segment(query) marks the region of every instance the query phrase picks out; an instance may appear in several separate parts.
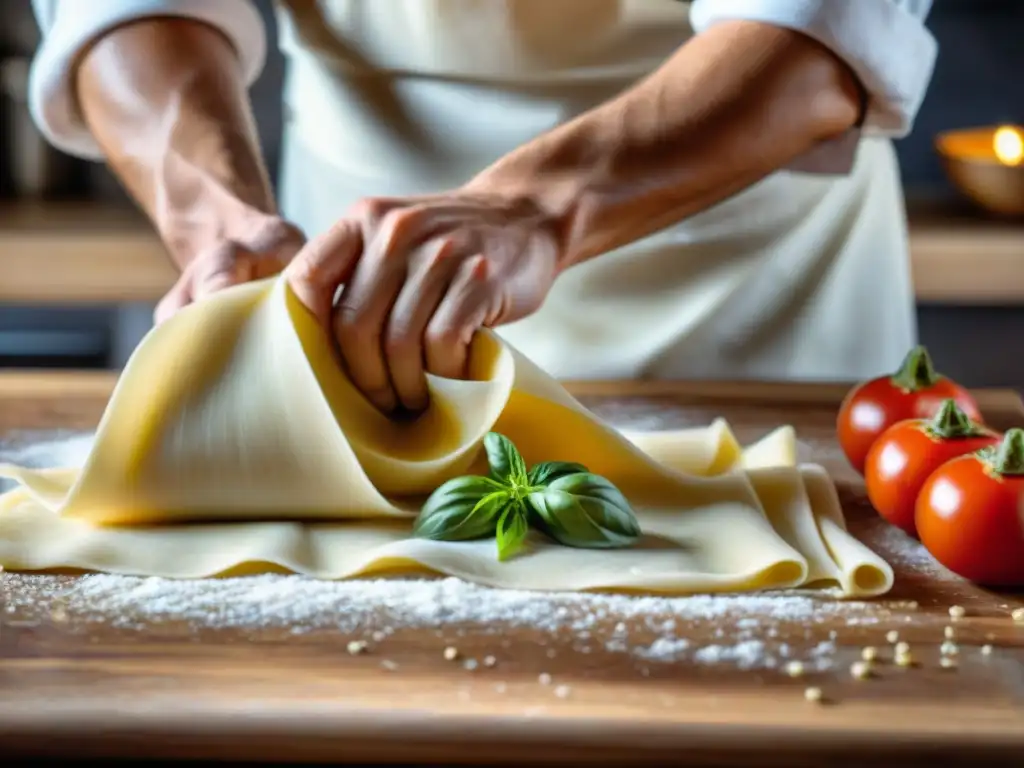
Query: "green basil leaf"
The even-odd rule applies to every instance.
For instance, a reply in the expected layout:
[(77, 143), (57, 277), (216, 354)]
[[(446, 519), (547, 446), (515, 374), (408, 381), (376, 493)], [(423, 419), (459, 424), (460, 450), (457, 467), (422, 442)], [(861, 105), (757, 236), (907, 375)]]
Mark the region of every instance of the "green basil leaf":
[(489, 432), (484, 439), (484, 446), (490, 468), (490, 474), (497, 481), (508, 484), (514, 483), (521, 484), (527, 484), (527, 474), (525, 462), (515, 445), (504, 435), (494, 432)]
[(550, 461), (538, 463), (529, 470), (528, 479), (530, 487), (545, 486), (557, 479), (567, 475), (588, 472), (587, 468), (581, 464), (571, 462)]
[(520, 502), (513, 502), (507, 504), (498, 522), (496, 536), (499, 561), (503, 561), (514, 555), (523, 547), (528, 534), (529, 528), (526, 510)]
[(413, 535), (420, 538), (451, 541), (462, 541), (486, 538), (495, 534), (499, 517), (509, 498), (509, 492), (489, 477), (471, 475), (452, 479), (439, 486), (426, 500), (413, 526)]
[(589, 473), (577, 473), (557, 478), (543, 490), (532, 493), (526, 499), (532, 513), (532, 520), (538, 528), (559, 543), (577, 548), (609, 549), (630, 546), (641, 536), (641, 529), (628, 502), (618, 489), (605, 478)]

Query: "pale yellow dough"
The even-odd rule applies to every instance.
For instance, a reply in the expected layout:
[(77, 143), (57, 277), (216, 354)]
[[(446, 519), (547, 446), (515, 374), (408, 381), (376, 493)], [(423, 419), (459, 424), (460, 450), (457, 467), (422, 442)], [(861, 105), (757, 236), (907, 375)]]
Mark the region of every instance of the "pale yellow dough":
[[(396, 424), (380, 415), (356, 392), (334, 360), (328, 337), (301, 306), (283, 280), (276, 278), (236, 288), (189, 308), (151, 332), (139, 346), (119, 380), (83, 469), (32, 470), (2, 465), (0, 474), (19, 480), (20, 486), (0, 497), (0, 564), (9, 570), (76, 569), (185, 579), (280, 568), (328, 580), (401, 571), (444, 574), (491, 586), (536, 590), (619, 590), (668, 593), (755, 590), (818, 584), (839, 585), (849, 595), (877, 595), (889, 590), (893, 576), (889, 565), (847, 533), (834, 487), (821, 467), (796, 463), (794, 430), (784, 426), (745, 451), (721, 419), (706, 428), (656, 433), (619, 432), (597, 419), (552, 379), (492, 333), (478, 334), (472, 350), (471, 381), (430, 378), (432, 408), (416, 423)], [(424, 496), (449, 477), (484, 469), (481, 440), (492, 429), (512, 438), (529, 464), (544, 460), (578, 461), (617, 484), (634, 505), (645, 536), (632, 548), (607, 552), (567, 548), (533, 535), (526, 551), (510, 561), (498, 562), (494, 542), (446, 543), (410, 538), (411, 522)]]

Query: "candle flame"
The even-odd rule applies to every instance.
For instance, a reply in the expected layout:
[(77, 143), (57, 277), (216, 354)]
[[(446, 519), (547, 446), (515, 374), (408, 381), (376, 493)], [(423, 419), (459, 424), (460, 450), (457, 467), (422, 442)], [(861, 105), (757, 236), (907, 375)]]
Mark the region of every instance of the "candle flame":
[(993, 139), (993, 147), (996, 156), (1001, 163), (1012, 166), (1019, 165), (1024, 158), (1024, 137), (1020, 131), (1012, 127), (1001, 127), (995, 133)]

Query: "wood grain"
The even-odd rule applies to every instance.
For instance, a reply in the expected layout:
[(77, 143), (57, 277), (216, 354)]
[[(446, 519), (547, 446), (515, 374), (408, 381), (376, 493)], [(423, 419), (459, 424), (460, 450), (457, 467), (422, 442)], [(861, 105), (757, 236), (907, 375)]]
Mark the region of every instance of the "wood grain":
[[(1008, 616), (1024, 596), (987, 592), (907, 556), (909, 543), (879, 522), (834, 443), (832, 425), (843, 386), (591, 382), (570, 387), (589, 407), (615, 423), (643, 428), (667, 428), (706, 423), (720, 415), (730, 420), (742, 441), (752, 440), (784, 422), (796, 426), (802, 457), (824, 464), (837, 480), (852, 532), (894, 563), (898, 578), (893, 593), (867, 607), (872, 620), (853, 622), (844, 612), (831, 612), (809, 625), (805, 617), (751, 614), (761, 640), (768, 628), (800, 658), (834, 633), (834, 667), (792, 680), (779, 669), (741, 670), (730, 664), (657, 663), (610, 650), (604, 643), (620, 617), (609, 615), (595, 626), (589, 652), (582, 652), (579, 636), (514, 628), (444, 626), (440, 631), (398, 628), (364, 655), (347, 654), (348, 634), (321, 628), (297, 635), (271, 627), (193, 627), (175, 620), (117, 623), (86, 614), (57, 615), (43, 599), (33, 601), (33, 576), (6, 575), (0, 593), (16, 610), (0, 611), (0, 752), (6, 757), (152, 757), (319, 762), (394, 761), (455, 764), (609, 764), (862, 765), (871, 760), (907, 765), (1019, 764), (1024, 744), (1024, 625), (1015, 625)], [(0, 433), (23, 429), (92, 428), (101, 413), (113, 379), (107, 375), (0, 374)], [(905, 670), (883, 660), (874, 679), (858, 682), (847, 671), (864, 645), (876, 645), (889, 657), (886, 633), (894, 629), (913, 646), (919, 665)], [(736, 641), (737, 617), (710, 616), (687, 621), (684, 635), (697, 647)], [(1024, 424), (1024, 408), (1015, 393), (980, 391), (986, 418), (997, 429)], [(953, 603), (967, 607), (968, 616), (956, 624), (961, 653), (956, 671), (938, 667), (939, 648)], [(442, 658), (442, 649), (454, 643), (466, 657), (496, 656), (496, 666), (469, 671)], [(802, 698), (806, 685), (821, 686), (828, 702), (817, 706)], [(366, 625), (359, 630), (363, 638), (386, 626)], [(537, 682), (541, 673), (551, 674), (554, 686)], [(996, 646), (989, 657), (979, 651), (984, 642)], [(564, 699), (554, 694), (557, 685), (569, 686)]]
[[(82, 304), (140, 302), (156, 303), (178, 276), (166, 252), (148, 224), (135, 212), (94, 205), (19, 204), (0, 207), (0, 264), (4, 265), (0, 282), (0, 301), (37, 304), (54, 303)], [(910, 207), (909, 242), (913, 280), (918, 302), (964, 305), (1014, 305), (1024, 302), (1024, 226), (965, 214), (956, 211)]]

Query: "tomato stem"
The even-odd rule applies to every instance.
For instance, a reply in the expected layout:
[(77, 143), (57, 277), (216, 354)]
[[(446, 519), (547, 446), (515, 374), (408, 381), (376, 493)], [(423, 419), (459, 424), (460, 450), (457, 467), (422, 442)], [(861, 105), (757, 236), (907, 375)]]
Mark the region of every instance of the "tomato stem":
[(919, 345), (911, 349), (904, 359), (899, 369), (891, 378), (893, 384), (905, 391), (913, 392), (934, 386), (940, 378), (936, 372), (929, 354), (924, 346)]
[(941, 407), (928, 425), (928, 432), (943, 439), (954, 439), (975, 436), (979, 434), (978, 427), (973, 423), (965, 412), (959, 407), (954, 399), (947, 399), (942, 402)]
[(992, 460), (992, 466), (994, 470), (1003, 475), (1024, 475), (1024, 429), (1012, 428), (1007, 431)]

